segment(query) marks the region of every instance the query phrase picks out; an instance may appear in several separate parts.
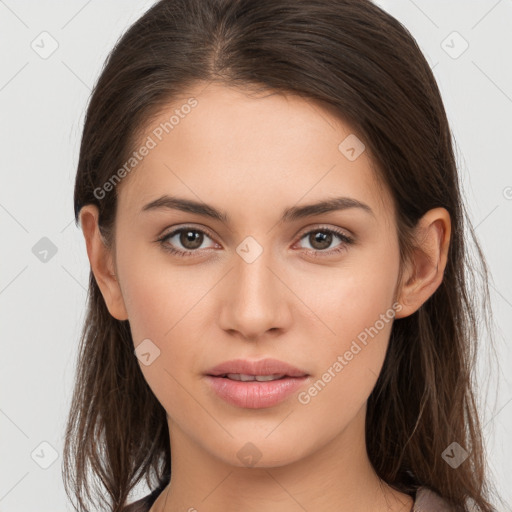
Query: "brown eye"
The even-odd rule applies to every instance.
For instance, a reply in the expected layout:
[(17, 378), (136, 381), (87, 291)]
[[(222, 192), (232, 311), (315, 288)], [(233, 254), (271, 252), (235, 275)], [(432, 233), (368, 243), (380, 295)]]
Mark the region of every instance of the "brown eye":
[(185, 249), (191, 250), (199, 248), (201, 246), (203, 239), (203, 233), (195, 230), (182, 230), (180, 233), (179, 240)]
[(309, 238), (308, 239), (313, 248), (319, 250), (323, 250), (329, 248), (332, 242), (333, 237), (332, 233), (324, 231), (316, 231), (318, 232), (313, 232), (309, 234)]
[[(305, 240), (309, 243), (310, 247), (303, 247), (314, 255), (330, 255), (337, 253), (346, 249), (348, 245), (352, 244), (354, 240), (342, 232), (336, 229), (319, 228), (306, 232), (301, 238), (301, 240)], [(338, 244), (331, 247), (336, 238), (341, 241)]]
[[(212, 239), (209, 235), (200, 229), (189, 227), (177, 229), (159, 239), (158, 240), (165, 250), (177, 255), (191, 255), (202, 252), (199, 250), (205, 241), (205, 239)], [(212, 248), (213, 246), (205, 248)]]

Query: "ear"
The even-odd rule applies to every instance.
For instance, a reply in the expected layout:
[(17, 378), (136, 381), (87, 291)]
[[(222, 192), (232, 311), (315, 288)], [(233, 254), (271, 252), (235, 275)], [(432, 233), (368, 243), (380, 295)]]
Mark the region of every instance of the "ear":
[(398, 294), (398, 302), (403, 306), (394, 318), (407, 317), (419, 309), (437, 289), (442, 281), (447, 261), (451, 230), (451, 222), (449, 212), (444, 208), (439, 207), (429, 210), (419, 221), (415, 231), (415, 238), (416, 248), (413, 254), (412, 260), (408, 261), (404, 274), (401, 287)]
[(98, 227), (98, 220), (99, 214), (97, 206), (90, 204), (82, 207), (79, 217), (82, 230), (85, 238), (88, 257), (90, 262), (91, 268), (109, 311), (112, 316), (118, 320), (127, 320), (128, 316), (123, 299), (120, 286), (116, 276), (113, 259), (112, 251), (108, 249)]

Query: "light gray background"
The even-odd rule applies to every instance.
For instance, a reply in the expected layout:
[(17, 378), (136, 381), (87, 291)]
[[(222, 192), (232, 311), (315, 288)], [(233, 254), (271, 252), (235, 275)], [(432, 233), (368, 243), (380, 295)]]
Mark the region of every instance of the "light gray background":
[[(70, 510), (61, 479), (63, 432), (73, 384), (76, 350), (84, 314), (89, 265), (81, 232), (74, 226), (72, 197), (75, 171), (86, 102), (108, 52), (125, 29), (151, 5), (154, 1), (30, 1), (0, 0), (0, 183), (1, 262), (0, 267), (0, 317), (2, 352), (0, 360), (0, 512)], [(512, 366), (512, 349), (509, 342), (512, 328), (512, 281), (511, 262), (512, 177), (510, 160), (512, 101), (512, 2), (508, 0), (467, 1), (381, 0), (379, 4), (402, 22), (415, 36), (437, 77), (457, 145), (457, 156), (471, 218), (495, 279), (491, 288), (497, 330), (496, 342), (502, 375), (493, 388), (497, 373), (488, 374), (485, 356), (481, 357), (480, 372), (491, 384), (489, 396), (481, 395), (489, 463), (503, 498), (512, 503), (512, 383), (508, 372)], [(49, 252), (44, 263), (32, 249), (45, 236), (56, 246), (56, 255)], [(52, 44), (59, 47), (49, 56), (42, 54), (52, 49)], [(141, 487), (135, 496), (145, 495), (147, 488)], [(512, 510), (508, 505), (498, 510)], [(469, 46), (462, 54), (466, 40)]]

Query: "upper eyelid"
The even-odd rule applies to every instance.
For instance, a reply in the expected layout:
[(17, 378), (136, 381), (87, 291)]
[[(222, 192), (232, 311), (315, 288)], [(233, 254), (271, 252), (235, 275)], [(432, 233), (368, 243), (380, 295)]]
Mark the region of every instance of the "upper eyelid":
[(190, 229), (191, 231), (195, 231), (202, 232), (208, 236), (212, 239), (215, 239), (215, 237), (207, 228), (201, 227), (196, 227), (192, 225), (184, 225), (184, 226), (171, 229), (167, 232), (163, 231), (165, 232), (160, 236), (159, 235), (159, 239), (166, 238), (173, 236), (178, 233), (185, 230)]

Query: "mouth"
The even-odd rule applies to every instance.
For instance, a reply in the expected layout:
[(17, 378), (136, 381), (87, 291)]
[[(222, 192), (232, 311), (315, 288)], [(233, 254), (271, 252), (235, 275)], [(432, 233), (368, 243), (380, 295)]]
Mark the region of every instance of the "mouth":
[(302, 387), (310, 380), (310, 375), (304, 371), (287, 363), (273, 359), (266, 359), (261, 361), (238, 360), (229, 361), (216, 366), (208, 371), (205, 376), (206, 381), (215, 394), (229, 404), (238, 407), (252, 409), (258, 409), (276, 406)]
[(289, 377), (291, 377), (285, 374), (261, 375), (250, 375), (246, 374), (228, 373), (230, 374), (216, 375), (209, 375), (215, 377), (225, 378), (236, 381), (249, 382), (253, 381), (264, 382), (279, 380)]

